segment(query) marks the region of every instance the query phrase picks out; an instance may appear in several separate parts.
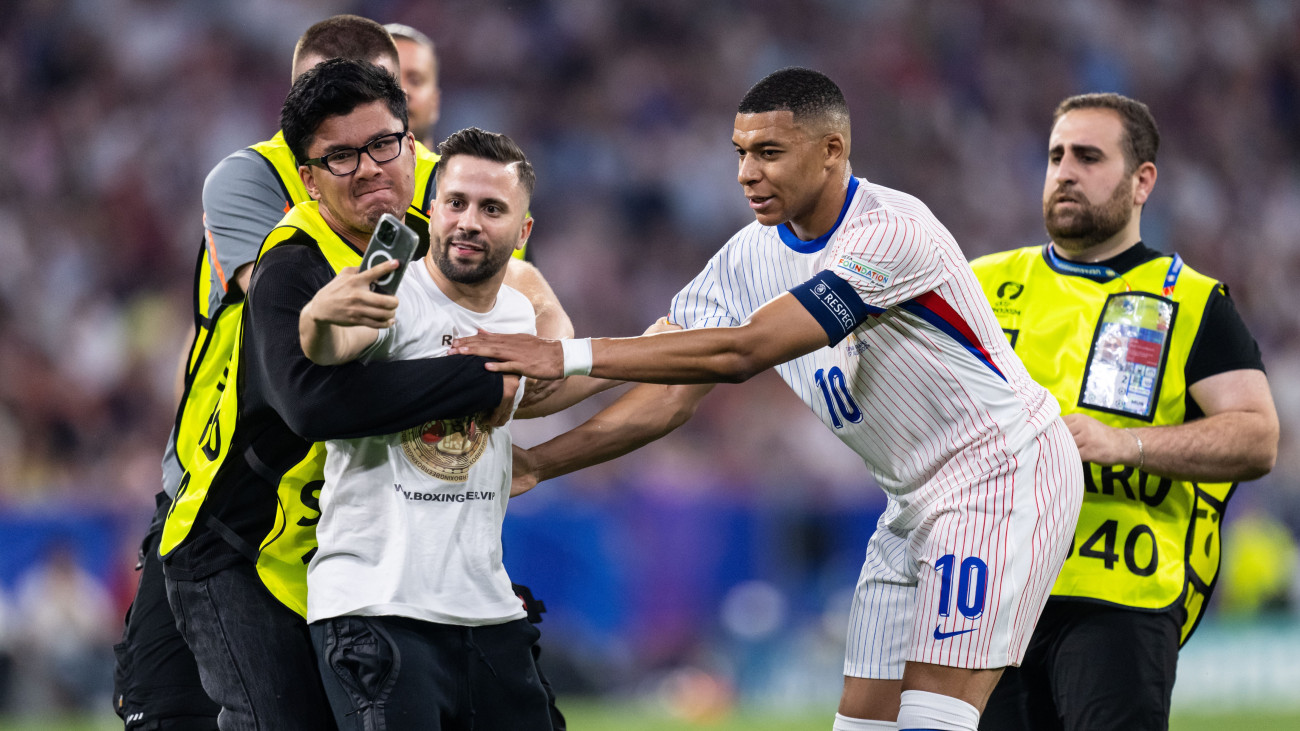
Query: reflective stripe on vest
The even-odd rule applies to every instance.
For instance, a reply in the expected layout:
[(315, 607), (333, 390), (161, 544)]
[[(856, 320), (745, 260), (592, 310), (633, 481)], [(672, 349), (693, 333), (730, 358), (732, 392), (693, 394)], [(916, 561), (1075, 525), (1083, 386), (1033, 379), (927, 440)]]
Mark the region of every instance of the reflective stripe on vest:
[[(1184, 371), (1210, 296), (1219, 283), (1182, 265), (1178, 257), (1160, 257), (1110, 279), (1079, 268), (1052, 267), (1047, 247), (1030, 247), (979, 258), (971, 264), (1007, 337), (1032, 377), (1055, 395), (1064, 414), (1085, 413), (1110, 426), (1122, 428), (1184, 423), (1187, 392)], [(1219, 571), (1221, 514), (1235, 484), (1200, 484), (1159, 477), (1124, 466), (1107, 467), (1086, 463), (1084, 502), (1070, 553), (1052, 592), (1053, 596), (1091, 599), (1143, 610), (1160, 610), (1183, 602), (1189, 613), (1181, 632), (1184, 643), (1201, 618)]]
[[(242, 293), (229, 297), (225, 287), (228, 274), (222, 270), (211, 238), (205, 235), (202, 252), (199, 258), (195, 286), (195, 340), (191, 348), (186, 375), (185, 387), (175, 420), (175, 455), (182, 471), (189, 468), (192, 455), (199, 449), (200, 441), (208, 430), (208, 423), (227, 380), (226, 366), (235, 345), (235, 324), (241, 318), (243, 305)], [(280, 183), (285, 213), (295, 204), (311, 200), (298, 173), (298, 167), (280, 131), (271, 139), (248, 148), (259, 154), (274, 171)]]

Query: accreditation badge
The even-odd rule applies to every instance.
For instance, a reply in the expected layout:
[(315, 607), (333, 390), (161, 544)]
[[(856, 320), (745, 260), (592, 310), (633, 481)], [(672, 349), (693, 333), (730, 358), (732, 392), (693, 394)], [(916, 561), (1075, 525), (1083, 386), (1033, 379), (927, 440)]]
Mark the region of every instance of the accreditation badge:
[(1125, 292), (1108, 297), (1094, 334), (1079, 402), (1081, 406), (1151, 421), (1154, 416), (1169, 346), (1168, 342), (1176, 314), (1177, 303), (1155, 294), (1141, 292)]

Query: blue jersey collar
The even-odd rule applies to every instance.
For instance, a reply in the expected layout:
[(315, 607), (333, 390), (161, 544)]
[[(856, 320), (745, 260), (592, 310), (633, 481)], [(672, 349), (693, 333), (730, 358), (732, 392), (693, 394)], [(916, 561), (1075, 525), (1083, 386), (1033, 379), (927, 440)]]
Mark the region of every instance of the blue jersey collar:
[(835, 223), (828, 231), (814, 239), (806, 241), (799, 239), (785, 222), (777, 226), (778, 233), (783, 243), (792, 250), (801, 254), (817, 253), (824, 248), (835, 231), (839, 228), (854, 197), (859, 185), (857, 178), (850, 175), (849, 182), (845, 199), (838, 217)]

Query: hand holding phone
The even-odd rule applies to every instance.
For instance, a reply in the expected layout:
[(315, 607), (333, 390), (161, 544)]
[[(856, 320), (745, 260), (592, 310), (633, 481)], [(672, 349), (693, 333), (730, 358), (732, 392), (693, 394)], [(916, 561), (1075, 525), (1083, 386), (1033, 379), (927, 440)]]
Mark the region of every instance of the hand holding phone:
[(368, 243), (359, 271), (365, 271), (388, 260), (396, 260), (400, 262), (400, 266), (392, 272), (376, 281), (371, 287), (373, 291), (388, 294), (394, 294), (418, 245), (418, 234), (392, 214), (385, 213), (381, 217)]

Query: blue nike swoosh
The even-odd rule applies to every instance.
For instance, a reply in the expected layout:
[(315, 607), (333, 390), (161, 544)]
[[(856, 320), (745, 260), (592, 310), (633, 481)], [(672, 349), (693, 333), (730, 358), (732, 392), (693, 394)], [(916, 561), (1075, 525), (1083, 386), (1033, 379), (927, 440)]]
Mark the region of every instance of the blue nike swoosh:
[(936, 626), (933, 634), (934, 640), (941, 640), (975, 631), (975, 628), (968, 629), (950, 632), (941, 632), (939, 626)]

